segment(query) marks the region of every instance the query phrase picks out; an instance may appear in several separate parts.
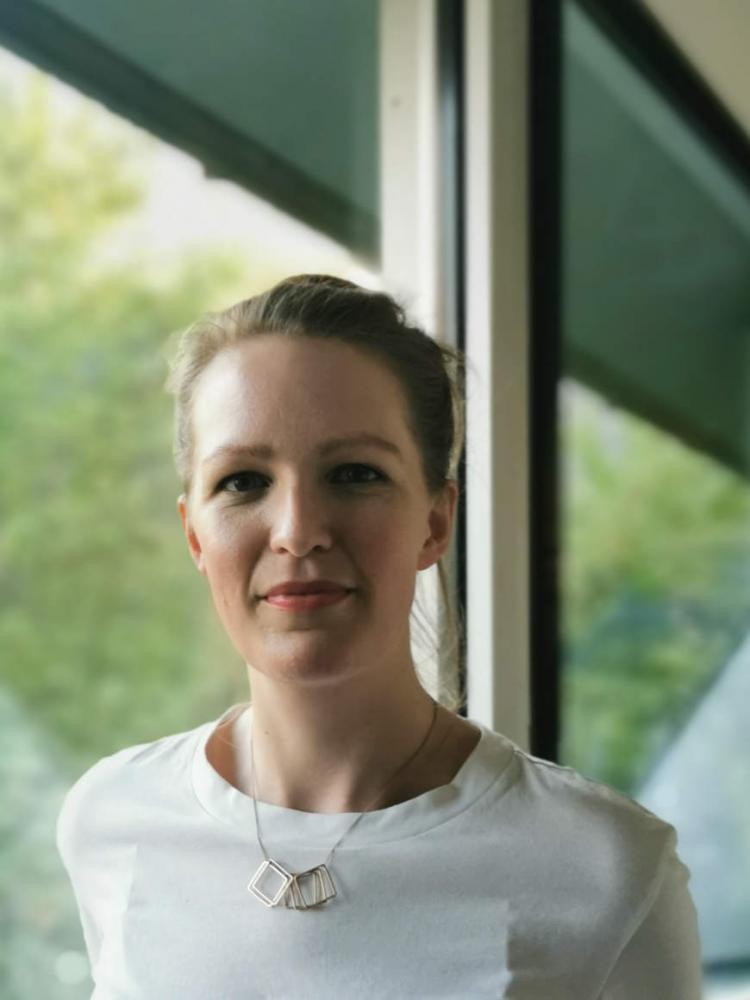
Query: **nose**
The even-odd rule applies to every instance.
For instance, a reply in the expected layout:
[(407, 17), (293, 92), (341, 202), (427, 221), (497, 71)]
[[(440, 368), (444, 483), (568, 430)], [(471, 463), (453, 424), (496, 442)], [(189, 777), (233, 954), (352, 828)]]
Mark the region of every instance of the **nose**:
[(331, 541), (330, 511), (314, 487), (297, 482), (284, 486), (278, 485), (271, 509), (270, 546), (274, 552), (285, 552), (301, 558), (315, 548), (330, 548)]

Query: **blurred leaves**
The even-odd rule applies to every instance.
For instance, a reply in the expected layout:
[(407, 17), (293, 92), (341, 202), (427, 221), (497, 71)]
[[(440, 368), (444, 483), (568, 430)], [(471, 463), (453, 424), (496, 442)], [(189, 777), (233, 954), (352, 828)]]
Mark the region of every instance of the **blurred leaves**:
[(162, 388), (166, 372), (162, 349), (168, 336), (220, 301), (233, 301), (248, 262), (211, 249), (187, 255), (157, 272), (139, 258), (103, 265), (102, 244), (142, 205), (147, 189), (149, 155), (153, 139), (110, 119), (85, 102), (67, 114), (53, 108), (52, 84), (39, 73), (19, 95), (0, 89), (0, 214), (4, 237), (0, 249), (0, 422), (4, 471), (0, 501), (0, 680), (21, 706), (27, 706), (49, 734), (58, 739), (72, 772), (119, 747), (182, 729), (223, 706), (246, 678), (214, 617), (203, 579), (192, 569), (174, 505), (180, 488), (171, 466), (171, 401)]
[(750, 618), (750, 496), (745, 479), (638, 418), (617, 410), (580, 385), (566, 383), (563, 392), (563, 487), (561, 584), (563, 611), (564, 761), (633, 795), (642, 780), (685, 722), (706, 689), (745, 636)]

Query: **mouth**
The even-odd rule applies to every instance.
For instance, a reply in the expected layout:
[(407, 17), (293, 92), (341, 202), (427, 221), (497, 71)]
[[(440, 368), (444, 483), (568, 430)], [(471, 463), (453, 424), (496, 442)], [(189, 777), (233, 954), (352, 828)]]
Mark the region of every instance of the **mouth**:
[(344, 602), (354, 591), (345, 588), (339, 590), (330, 590), (300, 594), (279, 594), (262, 598), (264, 602), (273, 608), (284, 611), (310, 611)]

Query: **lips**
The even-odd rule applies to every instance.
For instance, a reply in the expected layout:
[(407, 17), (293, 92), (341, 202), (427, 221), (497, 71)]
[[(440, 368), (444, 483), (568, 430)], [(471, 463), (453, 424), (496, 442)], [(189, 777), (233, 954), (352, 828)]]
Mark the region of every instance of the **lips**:
[(279, 596), (308, 595), (334, 592), (344, 592), (354, 589), (335, 581), (323, 580), (315, 580), (311, 581), (286, 581), (271, 588), (264, 596), (267, 598)]
[(303, 594), (279, 594), (264, 598), (266, 604), (278, 610), (289, 612), (309, 612), (335, 605), (346, 603), (353, 592), (348, 589), (338, 587), (336, 589)]

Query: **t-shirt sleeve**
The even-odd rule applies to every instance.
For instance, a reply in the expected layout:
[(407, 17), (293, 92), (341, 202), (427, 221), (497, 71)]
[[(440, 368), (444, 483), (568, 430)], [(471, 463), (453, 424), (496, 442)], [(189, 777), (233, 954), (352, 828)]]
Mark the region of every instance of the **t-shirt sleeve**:
[(101, 948), (101, 933), (95, 919), (93, 910), (89, 903), (94, 901), (86, 892), (86, 871), (81, 856), (81, 844), (78, 825), (77, 796), (77, 786), (73, 786), (65, 796), (57, 818), (56, 827), (56, 847), (70, 881), (79, 914), (85, 944), (91, 969), (95, 967)]
[(122, 752), (98, 761), (74, 783), (64, 798), (56, 821), (56, 847), (69, 879), (77, 905), (85, 944), (88, 954), (92, 977), (96, 982), (96, 971), (105, 943), (125, 906), (135, 849), (126, 830), (127, 804), (123, 799), (118, 782), (127, 755)]
[(608, 976), (599, 1000), (702, 1000), (700, 945), (696, 910), (688, 889), (689, 871), (675, 851), (676, 834), (672, 827), (655, 888), (645, 906), (642, 918), (637, 923)]

